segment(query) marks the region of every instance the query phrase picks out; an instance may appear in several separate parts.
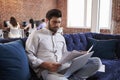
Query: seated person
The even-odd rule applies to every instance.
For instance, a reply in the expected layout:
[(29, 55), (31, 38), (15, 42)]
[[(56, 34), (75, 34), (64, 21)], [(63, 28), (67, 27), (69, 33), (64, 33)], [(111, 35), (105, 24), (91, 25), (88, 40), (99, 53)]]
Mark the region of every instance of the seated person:
[(7, 29), (9, 33), (8, 32), (8, 37), (11, 38), (21, 38), (22, 36), (20, 26), (19, 24), (14, 17), (11, 17), (9, 22), (8, 20), (7, 23)]
[[(60, 70), (61, 64), (59, 63), (62, 58), (63, 60), (64, 55), (65, 55), (72, 52), (68, 52), (66, 47), (66, 43), (64, 38), (59, 31), (59, 29), (61, 25), (62, 18), (62, 14), (60, 10), (56, 9), (52, 9), (47, 12), (46, 17), (47, 27), (43, 29), (34, 31), (32, 34), (30, 34), (26, 42), (26, 49), (29, 61), (32, 68), (40, 79), (41, 75), (42, 76), (44, 80), (68, 80), (69, 77), (65, 77), (62, 73), (58, 73), (59, 68)], [(83, 80), (81, 78), (86, 77), (83, 75), (86, 75), (88, 77), (95, 73), (99, 68), (101, 62), (99, 58), (90, 58), (85, 66), (78, 71), (77, 71), (76, 75), (80, 74), (82, 76), (78, 76), (79, 80)], [(68, 64), (64, 70), (68, 69), (70, 65), (70, 63), (68, 63)]]
[(46, 24), (45, 19), (42, 19), (41, 22), (37, 28), (37, 30), (41, 29), (46, 27)]
[(31, 34), (35, 29), (36, 31), (36, 26), (33, 19), (30, 19), (28, 24), (27, 25), (24, 29), (26, 36), (30, 36), (28, 35)]

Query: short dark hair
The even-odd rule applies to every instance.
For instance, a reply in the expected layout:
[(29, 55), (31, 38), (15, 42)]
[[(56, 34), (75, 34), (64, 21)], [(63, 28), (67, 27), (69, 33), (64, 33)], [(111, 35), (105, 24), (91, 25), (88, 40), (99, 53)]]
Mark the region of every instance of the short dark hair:
[(62, 17), (62, 14), (60, 10), (58, 9), (52, 9), (48, 11), (46, 15), (46, 17), (49, 21), (52, 17)]

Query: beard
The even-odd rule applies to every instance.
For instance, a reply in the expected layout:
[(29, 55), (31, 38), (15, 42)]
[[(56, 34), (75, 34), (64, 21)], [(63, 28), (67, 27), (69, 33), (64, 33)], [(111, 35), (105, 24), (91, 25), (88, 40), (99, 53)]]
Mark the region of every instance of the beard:
[(48, 26), (49, 30), (53, 32), (54, 33), (56, 33), (58, 31), (59, 27), (57, 26), (51, 27), (50, 23), (48, 23)]

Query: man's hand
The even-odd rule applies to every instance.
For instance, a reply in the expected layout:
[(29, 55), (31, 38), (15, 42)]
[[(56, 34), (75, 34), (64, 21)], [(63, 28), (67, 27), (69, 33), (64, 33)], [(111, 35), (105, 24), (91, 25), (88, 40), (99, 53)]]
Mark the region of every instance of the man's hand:
[(44, 62), (39, 66), (41, 67), (48, 70), (48, 71), (55, 72), (56, 72), (61, 65), (62, 64), (56, 63), (48, 62)]

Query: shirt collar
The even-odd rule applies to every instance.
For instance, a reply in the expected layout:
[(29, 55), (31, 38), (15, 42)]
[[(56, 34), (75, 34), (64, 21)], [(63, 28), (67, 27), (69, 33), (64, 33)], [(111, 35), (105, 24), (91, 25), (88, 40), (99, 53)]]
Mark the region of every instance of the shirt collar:
[(48, 34), (55, 35), (59, 33), (58, 31), (54, 34), (53, 32), (46, 28), (44, 28), (44, 32)]

